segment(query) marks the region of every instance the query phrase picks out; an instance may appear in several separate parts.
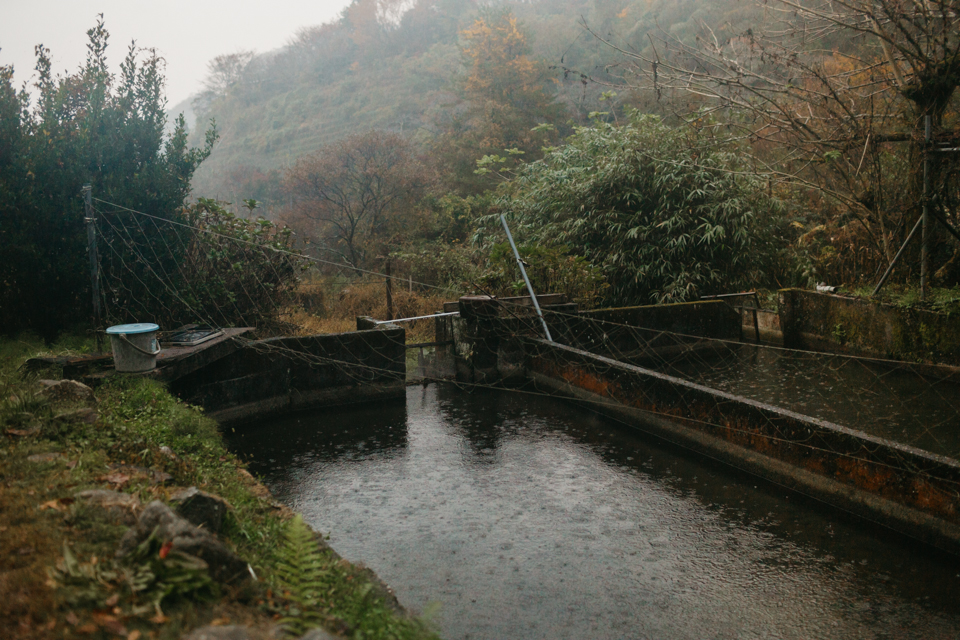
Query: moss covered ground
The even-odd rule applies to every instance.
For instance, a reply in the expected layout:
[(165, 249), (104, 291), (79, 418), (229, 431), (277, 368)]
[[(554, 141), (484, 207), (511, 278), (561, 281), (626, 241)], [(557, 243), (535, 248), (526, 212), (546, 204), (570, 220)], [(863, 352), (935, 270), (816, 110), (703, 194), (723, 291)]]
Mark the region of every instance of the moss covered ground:
[[(403, 613), (371, 572), (343, 561), (316, 536), (308, 581), (296, 573), (304, 539), (292, 512), (278, 505), (224, 445), (215, 422), (169, 394), (161, 384), (132, 376), (111, 376), (95, 389), (97, 420), (92, 423), (77, 418), (78, 405), (58, 403), (37, 395), (39, 377), (50, 378), (52, 372), (24, 375), (20, 366), (31, 356), (82, 352), (91, 346), (78, 338), (50, 348), (28, 337), (0, 341), (0, 627), (7, 638), (179, 638), (184, 631), (206, 624), (243, 624), (255, 628), (257, 636), (284, 636), (317, 624), (340, 636), (358, 638), (436, 638), (425, 623)], [(157, 577), (151, 591), (134, 585), (130, 568), (117, 565), (112, 556), (127, 526), (99, 511), (85, 507), (75, 494), (86, 489), (108, 489), (135, 495), (143, 505), (153, 500), (168, 501), (175, 490), (191, 486), (224, 497), (231, 506), (219, 538), (248, 562), (259, 579), (242, 586), (200, 590), (201, 580), (161, 583)], [(158, 606), (145, 606), (147, 601), (164, 592)], [(164, 563), (151, 557), (155, 569)]]

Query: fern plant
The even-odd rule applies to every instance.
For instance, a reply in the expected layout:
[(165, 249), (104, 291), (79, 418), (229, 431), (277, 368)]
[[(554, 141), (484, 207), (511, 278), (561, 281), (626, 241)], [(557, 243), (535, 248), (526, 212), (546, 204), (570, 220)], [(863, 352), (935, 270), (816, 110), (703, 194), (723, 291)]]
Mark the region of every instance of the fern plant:
[(274, 573), (278, 588), (292, 604), (280, 621), (286, 633), (292, 636), (300, 636), (308, 630), (320, 626), (327, 618), (321, 595), (328, 589), (329, 564), (314, 538), (314, 533), (298, 514), (287, 527), (285, 544), (279, 551)]

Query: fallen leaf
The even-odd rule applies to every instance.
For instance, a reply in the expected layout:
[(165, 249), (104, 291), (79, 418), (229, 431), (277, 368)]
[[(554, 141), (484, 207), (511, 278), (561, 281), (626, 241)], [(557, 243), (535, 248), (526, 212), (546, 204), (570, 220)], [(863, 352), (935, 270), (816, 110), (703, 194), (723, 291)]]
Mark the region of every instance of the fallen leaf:
[(70, 625), (75, 626), (78, 624), (79, 620), (75, 613), (71, 611), (66, 614), (65, 619)]
[(64, 505), (69, 505), (74, 503), (75, 502), (75, 498), (68, 496), (66, 497), (62, 497), (58, 499), (58, 503), (59, 502)]
[(173, 542), (167, 540), (162, 546), (159, 552), (159, 556), (161, 559), (165, 559), (169, 553), (173, 546)]
[(110, 619), (103, 622), (100, 626), (105, 629), (116, 635), (125, 636), (128, 634), (126, 627), (120, 622), (114, 619)]
[(98, 628), (94, 623), (88, 623), (76, 628), (76, 631), (79, 633), (88, 634), (96, 632)]
[(6, 435), (14, 437), (27, 437), (39, 434), (40, 430), (39, 426), (34, 428), (25, 430), (17, 429), (6, 429), (5, 432)]
[(105, 600), (105, 605), (109, 607), (115, 606), (119, 600), (119, 594), (114, 594)]
[(158, 625), (166, 623), (169, 619), (168, 617), (159, 612), (152, 618), (150, 618), (150, 622)]
[(128, 634), (127, 639), (128, 640), (138, 640), (140, 639), (142, 634), (139, 630), (133, 630)]
[(211, 621), (210, 624), (212, 626), (224, 626), (230, 624), (230, 619), (225, 617), (221, 617), (223, 618), (218, 618)]
[(20, 555), (28, 555), (34, 552), (34, 548), (30, 546), (24, 546), (20, 548), (19, 548), (17, 552)]
[(58, 511), (62, 511), (66, 508), (57, 500), (50, 500), (40, 505), (39, 509), (53, 509)]
[(71, 460), (66, 463), (67, 468), (72, 469), (73, 469), (78, 465), (78, 461), (74, 460)]
[(119, 488), (125, 484), (130, 481), (130, 476), (122, 473), (115, 473), (103, 477), (103, 480), (111, 484), (117, 485)]

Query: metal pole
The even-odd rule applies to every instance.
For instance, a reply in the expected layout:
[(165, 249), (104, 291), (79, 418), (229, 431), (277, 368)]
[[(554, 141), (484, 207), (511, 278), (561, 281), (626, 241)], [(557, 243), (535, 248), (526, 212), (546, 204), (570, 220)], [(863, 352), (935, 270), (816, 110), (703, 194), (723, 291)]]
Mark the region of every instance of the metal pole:
[(927, 115), (925, 119), (925, 134), (923, 176), (922, 211), (921, 258), (921, 289), (920, 294), (921, 300), (925, 299), (928, 285), (930, 261), (929, 245), (932, 226), (929, 221), (929, 191), (930, 187), (929, 168), (929, 147), (931, 136), (931, 116)]
[(392, 320), (394, 315), (393, 306), (392, 286), (391, 267), (391, 262), (389, 258), (385, 258), (386, 291), (387, 320)]
[(529, 292), (538, 316), (543, 326), (548, 341), (554, 342), (551, 335), (535, 294), (525, 269), (524, 264), (520, 257), (510, 231), (504, 214), (500, 214), (500, 218), (518, 265), (520, 269), (528, 291)]
[(101, 334), (102, 318), (100, 302), (99, 269), (94, 212), (92, 205), (92, 187), (90, 183), (83, 185), (82, 189), (85, 207), (85, 221), (87, 233), (91, 280), (96, 342), (98, 352), (103, 352), (103, 339)]
[(922, 224), (925, 217), (921, 216), (908, 235), (898, 252), (890, 263), (887, 269), (876, 286), (872, 294), (874, 296), (876, 296), (884, 285), (888, 277), (892, 273), (893, 269), (908, 245)]

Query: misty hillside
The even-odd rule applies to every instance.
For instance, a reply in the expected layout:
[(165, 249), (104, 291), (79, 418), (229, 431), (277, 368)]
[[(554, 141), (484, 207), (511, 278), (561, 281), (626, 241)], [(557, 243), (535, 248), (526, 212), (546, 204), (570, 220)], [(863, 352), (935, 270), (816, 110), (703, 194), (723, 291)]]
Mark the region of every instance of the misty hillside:
[[(194, 177), (194, 194), (235, 201), (249, 196), (268, 203), (276, 198), (279, 171), (298, 158), (349, 134), (374, 128), (400, 132), (425, 145), (438, 134), (437, 123), (463, 110), (468, 99), (458, 90), (465, 77), (460, 46), (461, 34), (482, 13), (497, 10), (470, 0), (420, 0), (398, 17), (399, 4), (373, 0), (355, 0), (335, 23), (301, 28), (284, 48), (254, 55), (250, 52), (227, 52), (212, 63), (204, 92), (170, 110), (175, 114), (186, 109), (195, 145), (202, 143), (205, 124), (215, 118), (220, 136), (219, 144)], [(541, 63), (560, 109), (543, 117), (562, 125), (586, 123), (591, 112), (617, 110), (624, 103), (657, 107), (622, 87), (616, 52), (585, 30), (582, 24), (627, 50), (641, 50), (649, 46), (648, 33), (661, 28), (683, 38), (693, 38), (700, 24), (707, 24), (721, 36), (730, 37), (744, 30), (758, 10), (751, 0), (720, 0), (710, 7), (692, 0), (541, 0), (503, 4), (516, 15), (529, 45), (529, 56)], [(602, 92), (614, 90), (618, 95), (611, 101), (599, 102)], [(585, 81), (581, 73), (608, 84)]]

